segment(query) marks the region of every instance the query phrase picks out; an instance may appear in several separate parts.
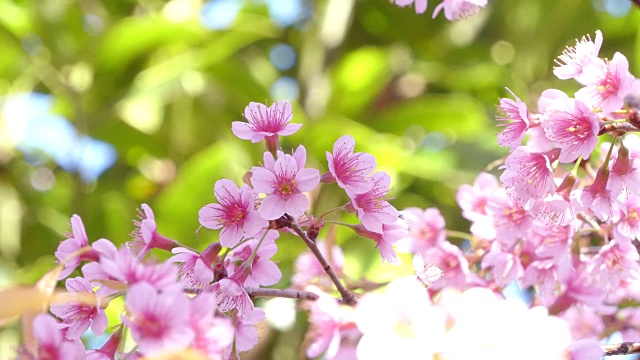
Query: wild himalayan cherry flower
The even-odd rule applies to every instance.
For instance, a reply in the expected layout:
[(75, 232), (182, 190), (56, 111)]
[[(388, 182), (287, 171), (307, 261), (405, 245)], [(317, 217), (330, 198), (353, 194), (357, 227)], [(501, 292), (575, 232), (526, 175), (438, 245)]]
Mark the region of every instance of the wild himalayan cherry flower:
[(415, 7), (415, 10), (417, 14), (421, 14), (425, 12), (427, 8), (428, 2), (427, 0), (392, 0), (397, 6), (401, 7), (405, 7), (410, 5), (413, 3)]
[(432, 18), (436, 17), (443, 8), (444, 10), (445, 18), (450, 21), (454, 21), (463, 19), (469, 17), (478, 13), (482, 7), (486, 6), (488, 0), (443, 0), (434, 10)]
[(348, 357), (343, 357), (349, 350), (353, 351), (361, 334), (355, 323), (355, 313), (353, 307), (338, 304), (337, 300), (331, 296), (314, 287), (311, 287), (306, 290), (319, 294), (319, 298), (311, 304), (309, 319), (311, 325), (307, 336), (310, 340), (310, 344), (307, 348), (306, 353), (307, 357), (312, 358), (317, 358), (324, 354), (323, 358), (328, 360), (339, 359), (345, 359)]
[(621, 212), (623, 213), (625, 209), (619, 200), (607, 188), (607, 184), (609, 176), (609, 170), (603, 166), (598, 171), (595, 179), (593, 183), (580, 191), (578, 189), (578, 196), (582, 210), (588, 210), (602, 221), (608, 221), (617, 222)]
[(243, 284), (251, 272), (251, 264), (243, 263), (230, 277), (222, 279), (217, 282), (210, 287), (210, 291), (215, 294), (217, 303), (220, 311), (227, 312), (236, 309), (241, 317), (248, 313), (252, 312), (254, 308), (254, 304), (245, 290)]
[(386, 197), (390, 188), (390, 177), (384, 172), (377, 172), (370, 176), (373, 184), (372, 189), (365, 193), (357, 195), (351, 198), (350, 202), (347, 207), (350, 207), (357, 212), (357, 216), (366, 229), (381, 234), (383, 233), (382, 225), (395, 223), (399, 215), (398, 210), (386, 201)]
[(424, 359), (430, 359), (442, 349), (442, 342), (445, 336), (446, 317), (444, 311), (440, 308), (432, 305), (427, 290), (413, 275), (392, 281), (386, 288), (384, 292), (367, 293), (360, 300), (356, 308), (355, 320), (358, 328), (363, 334), (357, 348), (357, 358), (362, 360), (375, 359), (415, 359), (417, 354)]
[(547, 224), (554, 224), (558, 226), (563, 226), (571, 224), (576, 221), (576, 213), (571, 196), (572, 191), (576, 181), (575, 176), (569, 174), (558, 187), (555, 193), (535, 201), (530, 211), (531, 215), (538, 220)]
[(425, 261), (420, 253), (416, 253), (413, 258), (412, 264), (415, 272), (419, 279), (428, 287), (434, 282), (438, 280), (443, 274), (442, 270), (433, 264), (426, 262)]
[[(107, 318), (98, 298), (98, 303), (94, 306), (84, 304), (80, 302), (71, 300), (63, 305), (51, 305), (51, 312), (62, 319), (64, 324), (69, 325), (66, 333), (66, 337), (71, 340), (80, 338), (90, 326), (94, 334), (99, 336), (103, 333), (107, 326)], [(66, 280), (66, 289), (71, 293), (75, 293), (94, 294), (91, 284), (85, 279), (80, 276), (75, 278), (70, 278)]]
[(180, 270), (180, 275), (183, 282), (187, 286), (191, 286), (197, 289), (201, 289), (212, 282), (214, 278), (213, 264), (219, 261), (218, 254), (222, 247), (219, 242), (214, 242), (199, 254), (183, 247), (177, 247), (172, 250), (173, 255), (168, 262), (174, 262), (179, 264)]
[(629, 195), (624, 202), (624, 208), (627, 210), (623, 212), (620, 221), (616, 225), (616, 229), (619, 234), (630, 239), (640, 239), (640, 196)]
[(545, 119), (541, 123), (546, 135), (549, 140), (553, 141), (555, 145), (561, 149), (558, 161), (565, 163), (569, 163), (575, 161), (580, 155), (584, 159), (588, 159), (591, 153), (595, 148), (598, 142), (598, 133), (600, 129), (600, 121), (598, 115), (590, 110), (584, 103), (578, 100), (568, 99), (563, 109), (556, 108), (545, 113)]
[(601, 108), (604, 114), (608, 114), (621, 108), (624, 103), (624, 99), (632, 89), (635, 77), (629, 73), (629, 66), (628, 61), (624, 55), (616, 52), (612, 60), (594, 76), (594, 78), (575, 94), (576, 99), (579, 99), (591, 106)]
[(518, 203), (503, 193), (497, 192), (495, 197), (488, 201), (486, 208), (489, 215), (493, 223), (495, 238), (497, 240), (507, 248), (511, 248), (517, 240), (526, 235), (530, 228), (533, 220), (527, 211)]
[(428, 208), (424, 210), (413, 207), (401, 210), (401, 218), (407, 222), (409, 231), (408, 237), (410, 242), (410, 252), (415, 253), (423, 251), (445, 240), (445, 220), (437, 208)]
[(268, 195), (262, 201), (261, 205), (258, 211), (265, 218), (271, 220), (276, 219), (285, 214), (296, 217), (302, 215), (307, 209), (309, 205), (309, 201), (307, 197), (304, 193), (313, 189), (319, 184), (320, 176), (318, 169), (308, 168), (303, 168), (307, 156), (297, 159), (290, 155), (284, 154), (277, 159), (273, 165), (273, 169), (261, 168), (257, 167), (253, 169), (253, 174), (251, 178), (251, 182), (255, 190)]
[[(566, 351), (572, 340), (568, 325), (564, 320), (554, 316), (549, 316), (546, 308), (538, 306), (530, 308), (518, 299), (500, 299), (491, 290), (484, 288), (473, 288), (460, 293), (448, 289), (442, 294), (437, 304), (448, 311), (448, 330), (445, 338), (440, 344), (443, 348), (440, 357), (453, 360), (472, 359), (510, 359), (524, 348), (528, 351), (517, 357), (525, 359), (566, 359)], [(531, 341), (545, 346), (530, 346)]]
[(521, 277), (524, 271), (519, 257), (512, 253), (502, 249), (502, 245), (498, 242), (493, 241), (489, 250), (482, 258), (481, 266), (483, 270), (490, 269), (490, 272), (497, 286), (506, 286), (511, 281)]
[(130, 329), (132, 337), (136, 342), (141, 353), (148, 356), (158, 355), (167, 352), (183, 350), (191, 343), (195, 334), (189, 325), (190, 307), (190, 302), (188, 297), (180, 291), (159, 291), (148, 283), (143, 282), (130, 286), (125, 296), (126, 315), (121, 316), (123, 323)]
[(443, 274), (440, 280), (432, 284), (431, 288), (436, 291), (446, 287), (450, 287), (459, 289), (463, 289), (475, 286), (481, 286), (485, 285), (484, 280), (474, 273), (469, 270), (469, 264), (461, 249), (447, 241), (444, 241), (437, 246), (429, 249), (422, 253), (422, 257), (442, 270)]
[(66, 234), (67, 239), (60, 243), (55, 253), (56, 257), (60, 263), (64, 262), (63, 269), (58, 278), (58, 280), (62, 280), (71, 274), (80, 263), (91, 254), (86, 254), (72, 257), (68, 257), (82, 248), (88, 245), (88, 238), (82, 220), (79, 216), (74, 214), (71, 218), (71, 226), (72, 232)]
[(273, 103), (270, 107), (259, 103), (251, 102), (245, 109), (244, 116), (248, 123), (240, 121), (234, 121), (232, 124), (232, 132), (241, 139), (246, 140), (256, 143), (264, 139), (269, 150), (275, 152), (278, 147), (278, 135), (285, 136), (291, 135), (299, 130), (302, 124), (289, 124), (292, 118), (292, 111), (291, 104), (285, 100)]
[(462, 211), (462, 216), (472, 222), (470, 229), (472, 234), (483, 239), (492, 239), (496, 236), (492, 218), (487, 214), (487, 204), (490, 199), (496, 196), (503, 196), (504, 191), (500, 186), (496, 177), (490, 174), (482, 172), (478, 175), (474, 181), (473, 186), (466, 184), (461, 185), (456, 192), (456, 200)]
[(215, 316), (216, 311), (214, 294), (202, 292), (191, 300), (191, 310), (189, 318), (189, 325), (194, 332), (193, 347), (202, 352), (210, 359), (220, 360), (226, 358), (226, 348), (232, 344), (233, 340), (234, 329), (230, 319), (225, 317), (219, 317)]
[(569, 254), (565, 254), (564, 259), (558, 260), (553, 258), (537, 259), (527, 265), (523, 277), (519, 279), (521, 287), (524, 288), (531, 286), (537, 286), (541, 303), (548, 306), (554, 302), (558, 295), (556, 292), (559, 286), (567, 282), (571, 273), (571, 260)]
[(393, 248), (393, 244), (407, 237), (408, 233), (408, 225), (404, 220), (397, 218), (395, 222), (391, 224), (382, 224), (382, 233), (378, 233), (371, 231), (359, 224), (353, 226), (354, 230), (361, 236), (374, 240), (379, 251), (380, 252), (383, 264), (388, 262), (394, 265), (400, 265), (401, 263), (397, 256)]
[(240, 189), (233, 181), (226, 179), (216, 181), (214, 188), (214, 195), (220, 204), (208, 204), (201, 208), (198, 214), (200, 224), (210, 229), (222, 229), (220, 233), (220, 243), (226, 247), (233, 247), (243, 238), (248, 238), (253, 236), (262, 229), (268, 226), (268, 221), (261, 216), (255, 209), (255, 202), (257, 195), (249, 186), (243, 185)]
[(239, 353), (250, 350), (258, 344), (259, 337), (256, 324), (266, 319), (266, 314), (264, 310), (260, 308), (256, 308), (250, 310), (242, 316), (239, 316), (234, 319), (235, 323), (235, 347), (236, 353), (231, 356), (232, 346), (228, 346), (226, 349), (226, 354), (225, 359), (240, 359)]
[(570, 307), (560, 315), (569, 324), (573, 339), (581, 339), (600, 336), (605, 329), (605, 326), (602, 317), (591, 307), (577, 304)]
[(115, 280), (127, 284), (132, 285), (139, 282), (144, 282), (154, 287), (159, 290), (182, 290), (182, 285), (178, 280), (178, 269), (174, 264), (167, 262), (157, 263), (147, 262), (143, 262), (131, 252), (127, 246), (119, 248), (115, 257), (111, 258), (105, 256), (100, 258), (100, 267), (103, 273), (107, 275), (109, 280)]
[(634, 193), (639, 196), (640, 186), (640, 159), (630, 157), (629, 150), (626, 146), (622, 145), (618, 148), (618, 153), (616, 158), (611, 166), (610, 177), (607, 186), (613, 195), (620, 194), (624, 189), (629, 193)]
[(552, 258), (559, 262), (570, 256), (572, 240), (575, 231), (574, 227), (570, 225), (564, 226), (540, 226), (543, 224), (535, 223), (527, 237), (527, 241), (534, 245), (535, 249), (535, 255), (540, 258)]
[(598, 55), (603, 39), (601, 31), (597, 30), (596, 33), (595, 44), (588, 35), (579, 41), (577, 39), (575, 47), (567, 47), (555, 62), (558, 64), (553, 71), (558, 78), (564, 80), (574, 78), (582, 83), (583, 73), (584, 69), (595, 66), (600, 68), (602, 61)]
[(599, 283), (607, 289), (615, 288), (623, 281), (631, 282), (640, 280), (640, 266), (638, 263), (640, 256), (635, 246), (627, 239), (619, 238), (611, 241), (600, 249), (598, 254), (592, 258), (587, 268), (590, 272), (594, 273)]
[(142, 257), (152, 249), (157, 248), (169, 251), (179, 245), (176, 241), (167, 238), (161, 235), (157, 232), (157, 226), (154, 214), (151, 208), (146, 204), (141, 204), (142, 211), (138, 210), (141, 221), (134, 221), (135, 228), (132, 233), (133, 241), (130, 242), (130, 246), (134, 253), (138, 253), (138, 257)]
[(376, 161), (374, 156), (370, 154), (359, 152), (354, 154), (355, 143), (354, 139), (349, 135), (344, 135), (336, 141), (333, 147), (333, 154), (328, 152), (326, 154), (330, 174), (340, 187), (344, 189), (350, 197), (355, 195), (364, 193), (370, 190), (373, 185), (367, 176), (376, 168)]
[(515, 101), (507, 98), (500, 99), (500, 104), (498, 108), (505, 116), (496, 116), (496, 120), (500, 123), (496, 126), (505, 127), (498, 135), (498, 145), (505, 147), (509, 146), (513, 149), (520, 145), (523, 138), (530, 125), (527, 105), (508, 89), (515, 99)]
[[(244, 282), (244, 286), (251, 287), (268, 286), (276, 284), (281, 279), (282, 274), (276, 263), (270, 259), (277, 253), (277, 246), (275, 241), (279, 236), (278, 230), (268, 230), (266, 235), (262, 243), (258, 249), (251, 265), (251, 273)], [(228, 263), (226, 267), (228, 272), (232, 273), (239, 269), (243, 265), (240, 265), (248, 260), (259, 242), (257, 239), (252, 239), (235, 248), (232, 252), (227, 255)]]
[(499, 168), (504, 170), (500, 178), (507, 192), (519, 203), (525, 204), (532, 199), (539, 199), (554, 192), (555, 188), (553, 173), (552, 163), (557, 157), (558, 151), (553, 151), (546, 153), (531, 152), (529, 148), (521, 146), (513, 151), (505, 160), (505, 164)]
[[(34, 359), (77, 360), (85, 359), (85, 351), (83, 343), (80, 339), (70, 340), (64, 337), (64, 333), (67, 325), (58, 323), (52, 316), (44, 314), (37, 314), (34, 319), (32, 325), (33, 336), (37, 346), (33, 348), (22, 347), (19, 351), (19, 359)], [(31, 353), (34, 349), (36, 353)]]

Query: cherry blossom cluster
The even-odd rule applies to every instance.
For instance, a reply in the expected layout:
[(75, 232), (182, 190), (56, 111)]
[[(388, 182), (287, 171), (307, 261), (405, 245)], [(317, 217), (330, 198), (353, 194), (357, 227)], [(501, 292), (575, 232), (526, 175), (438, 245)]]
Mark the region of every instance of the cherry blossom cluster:
[[(464, 217), (471, 222), (470, 234), (445, 229), (446, 223), (438, 208), (409, 208), (399, 211), (390, 202), (391, 178), (379, 170), (374, 155), (356, 151), (355, 139), (348, 135), (338, 138), (326, 154), (327, 170), (307, 167), (307, 152), (303, 144), (288, 152), (279, 147), (279, 138), (297, 132), (302, 125), (290, 123), (294, 115), (290, 103), (283, 101), (267, 105), (251, 102), (244, 111), (245, 120), (232, 123), (232, 132), (240, 139), (266, 143), (261, 162), (246, 171), (241, 182), (222, 178), (213, 185), (214, 202), (202, 206), (198, 213), (199, 223), (217, 239), (198, 251), (160, 234), (152, 208), (143, 203), (129, 241), (119, 247), (105, 238), (90, 243), (80, 216), (71, 216), (71, 229), (54, 254), (59, 262), (57, 280), (64, 280), (69, 297), (32, 319), (32, 343), (20, 349), (20, 359), (132, 359), (190, 352), (211, 359), (234, 359), (258, 345), (258, 325), (267, 317), (257, 297), (285, 297), (301, 300), (301, 307), (310, 313), (304, 352), (309, 358), (339, 359), (420, 358), (457, 359), (482, 358), (599, 359), (603, 353), (599, 340), (618, 330), (626, 341), (638, 340), (640, 324), (640, 257), (634, 241), (640, 238), (640, 169), (640, 138), (633, 134), (640, 125), (634, 99), (640, 91), (638, 81), (629, 73), (627, 59), (617, 52), (611, 61), (598, 57), (603, 35), (597, 31), (595, 42), (587, 36), (561, 54), (554, 72), (560, 79), (575, 79), (582, 87), (571, 97), (556, 89), (547, 90), (539, 97), (537, 114), (518, 98), (500, 100), (498, 144), (511, 148), (503, 163), (500, 178), (488, 173), (479, 174), (473, 185), (462, 185), (455, 196)], [(414, 273), (386, 284), (350, 279), (344, 265), (344, 253), (327, 227), (346, 226), (362, 237), (373, 241), (384, 264), (400, 265), (399, 251), (411, 254)], [(297, 257), (290, 289), (274, 288), (283, 279), (280, 267), (274, 260), (280, 236), (293, 236), (309, 248)], [(330, 209), (317, 209), (310, 195), (326, 186), (340, 187), (343, 205)], [(86, 332), (110, 337), (100, 348), (87, 349), (81, 339)], [(119, 297), (124, 305), (118, 323), (109, 325), (105, 311)], [(528, 302), (504, 296), (507, 287), (514, 287), (530, 297)], [(166, 261), (155, 260), (156, 251), (171, 252)]]
[[(81, 297), (50, 307), (50, 314), (39, 314), (33, 321), (34, 328), (44, 329), (33, 334), (40, 346), (20, 349), (24, 358), (78, 358), (107, 359), (158, 355), (190, 349), (212, 359), (237, 357), (240, 352), (248, 351), (258, 343), (256, 324), (265, 319), (265, 312), (253, 303), (256, 296), (280, 296), (314, 300), (329, 296), (321, 291), (287, 290), (268, 292), (265, 288), (280, 282), (282, 275), (279, 267), (271, 258), (279, 251), (276, 241), (283, 232), (302, 238), (316, 257), (311, 259), (312, 266), (293, 278), (300, 290), (310, 283), (317, 268), (340, 295), (342, 303), (354, 305), (358, 299), (342, 285), (338, 275), (343, 275), (339, 266), (333, 271), (315, 241), (327, 216), (341, 211), (353, 213), (361, 221), (356, 224), (343, 224), (363, 236), (375, 241), (384, 262), (399, 263), (392, 245), (407, 234), (407, 225), (399, 218), (400, 212), (387, 201), (391, 178), (386, 173), (377, 171), (374, 155), (355, 151), (355, 140), (348, 135), (337, 139), (332, 152), (327, 152), (328, 170), (322, 176), (320, 170), (306, 167), (306, 148), (301, 145), (289, 154), (278, 148), (278, 137), (293, 134), (302, 125), (290, 123), (292, 110), (289, 102), (277, 102), (269, 106), (250, 102), (245, 111), (246, 122), (233, 122), (231, 131), (241, 139), (265, 143), (267, 148), (260, 165), (248, 170), (242, 186), (229, 179), (219, 179), (214, 186), (215, 203), (204, 205), (198, 213), (199, 222), (205, 228), (217, 230), (218, 239), (199, 252), (160, 234), (152, 208), (142, 203), (130, 241), (119, 247), (105, 238), (89, 243), (81, 217), (74, 214), (71, 219), (71, 231), (55, 253), (61, 267), (58, 280), (66, 280), (66, 290), (73, 294), (89, 294), (99, 299), (91, 305), (81, 301)], [(347, 199), (343, 206), (314, 217), (308, 193), (322, 184), (334, 183), (343, 189)], [(85, 349), (81, 338), (90, 327), (93, 334), (102, 335), (108, 327), (105, 309), (117, 297), (124, 297), (123, 314), (109, 340), (99, 349)], [(162, 263), (149, 255), (153, 249), (168, 251), (174, 255)], [(135, 344), (125, 353), (125, 332), (129, 332)], [(70, 277), (79, 272), (82, 276)]]
[[(434, 19), (443, 10), (445, 18), (450, 21), (455, 21), (467, 18), (476, 14), (484, 7), (487, 5), (488, 0), (442, 0), (434, 9), (432, 16)], [(391, 0), (394, 4), (400, 7), (404, 7), (413, 5), (417, 14), (422, 14), (427, 10), (428, 4), (428, 0)]]

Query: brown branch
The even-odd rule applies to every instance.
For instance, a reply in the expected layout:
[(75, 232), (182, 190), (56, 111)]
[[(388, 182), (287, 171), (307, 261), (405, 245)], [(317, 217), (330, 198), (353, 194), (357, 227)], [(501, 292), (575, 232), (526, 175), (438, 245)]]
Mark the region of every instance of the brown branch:
[(317, 246), (315, 241), (311, 240), (292, 217), (285, 215), (289, 221), (288, 225), (305, 243), (320, 263), (322, 267), (336, 287), (342, 298), (343, 303), (350, 305), (356, 305), (358, 301), (354, 294), (346, 289), (330, 265), (324, 257)]
[(315, 301), (320, 297), (316, 294), (311, 292), (299, 290), (289, 289), (282, 289), (260, 288), (251, 288), (245, 287), (245, 289), (250, 296), (255, 297), (275, 297), (295, 299), (302, 300)]
[(618, 344), (614, 344), (600, 345), (604, 353), (604, 356), (620, 355), (639, 354), (640, 352), (640, 342), (626, 342)]
[(606, 133), (610, 133), (622, 135), (628, 132), (640, 132), (640, 129), (628, 123), (617, 123), (613, 124), (608, 124), (602, 127), (597, 135), (602, 135)]

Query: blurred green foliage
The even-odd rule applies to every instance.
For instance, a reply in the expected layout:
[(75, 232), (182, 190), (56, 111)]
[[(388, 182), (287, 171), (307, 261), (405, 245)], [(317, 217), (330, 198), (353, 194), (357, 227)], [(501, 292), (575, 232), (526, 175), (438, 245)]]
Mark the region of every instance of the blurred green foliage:
[[(492, 0), (482, 14), (457, 23), (416, 15), (411, 8), (400, 9), (385, 0), (323, 0), (306, 2), (310, 16), (285, 27), (277, 24), (264, 1), (246, 1), (227, 29), (210, 30), (201, 24), (202, 0), (26, 1), (0, 0), (0, 93), (4, 95), (35, 92), (52, 95), (55, 113), (67, 118), (79, 132), (113, 145), (118, 155), (116, 164), (90, 183), (48, 161), (35, 164), (17, 149), (18, 140), (9, 135), (7, 118), (0, 121), (0, 284), (32, 283), (53, 265), (53, 254), (74, 212), (82, 216), (91, 241), (104, 237), (120, 244), (128, 239), (138, 206), (146, 202), (155, 210), (160, 232), (201, 250), (218, 235), (205, 229), (196, 237), (198, 209), (213, 201), (213, 183), (224, 176), (239, 183), (244, 173), (262, 160), (263, 145), (240, 140), (231, 134), (231, 121), (240, 120), (247, 103), (281, 100), (271, 86), (284, 75), (296, 81), (300, 91), (293, 93), (294, 122), (305, 124), (298, 133), (280, 142), (286, 150), (304, 143), (311, 159), (307, 163), (326, 171), (325, 153), (337, 138), (348, 133), (356, 139), (357, 150), (375, 154), (380, 168), (392, 174), (395, 207), (439, 207), (451, 229), (468, 230), (453, 198), (458, 185), (472, 182), (477, 173), (507, 152), (496, 145), (494, 120), (498, 98), (509, 96), (506, 86), (533, 107), (538, 93), (553, 86), (573, 94), (578, 84), (559, 81), (552, 76), (553, 59), (577, 38), (602, 30), (605, 39), (600, 55), (611, 58), (616, 50), (628, 56), (633, 74), (640, 75), (640, 10), (633, 8), (621, 18), (600, 10), (603, 1), (555, 0)], [(374, 268), (375, 274), (393, 273), (397, 270), (380, 267), (373, 244), (341, 229), (336, 237), (348, 256), (347, 272), (357, 278)], [(296, 357), (303, 330), (298, 326), (291, 337), (276, 335), (270, 346), (275, 358)], [(293, 238), (282, 238), (278, 258), (286, 273), (280, 285), (287, 286), (293, 260), (304, 248)], [(280, 71), (269, 58), (272, 47), (283, 42), (296, 50), (294, 67)], [(320, 211), (345, 203), (346, 196), (327, 186), (316, 196), (315, 207)], [(45, 168), (45, 185), (34, 186)]]

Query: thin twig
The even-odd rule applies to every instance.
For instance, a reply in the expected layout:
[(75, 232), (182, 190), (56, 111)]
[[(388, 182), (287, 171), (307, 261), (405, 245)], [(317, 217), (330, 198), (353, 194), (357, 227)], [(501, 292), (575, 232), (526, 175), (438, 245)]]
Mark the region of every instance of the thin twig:
[(330, 265), (322, 254), (314, 241), (310, 239), (293, 218), (287, 215), (289, 222), (289, 226), (305, 243), (320, 263), (323, 269), (327, 274), (340, 294), (344, 303), (348, 305), (355, 305), (358, 301), (354, 294), (346, 289)]
[(246, 287), (245, 289), (250, 296), (255, 297), (275, 297), (295, 299), (302, 300), (315, 301), (320, 297), (316, 294), (311, 292), (299, 290), (289, 289), (282, 289), (260, 288), (252, 288)]
[(614, 344), (600, 345), (603, 351), (605, 356), (619, 355), (640, 354), (640, 342), (623, 342), (625, 343)]

